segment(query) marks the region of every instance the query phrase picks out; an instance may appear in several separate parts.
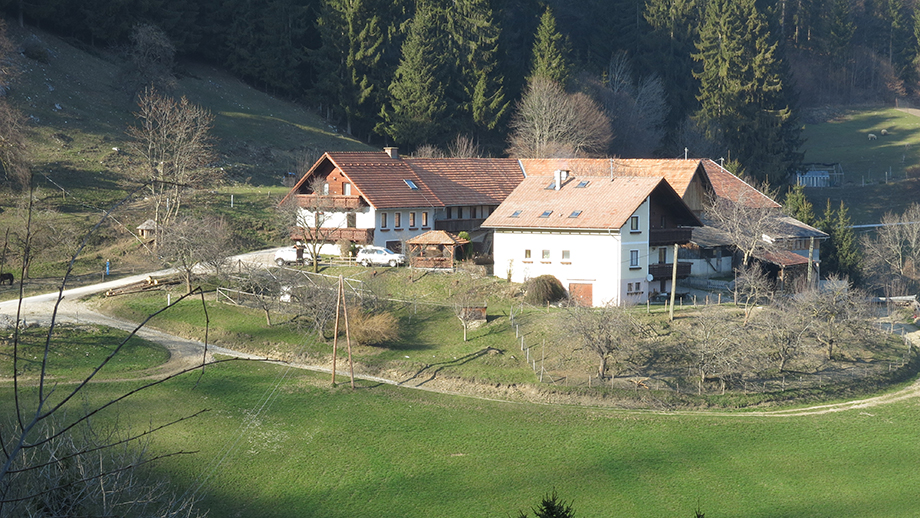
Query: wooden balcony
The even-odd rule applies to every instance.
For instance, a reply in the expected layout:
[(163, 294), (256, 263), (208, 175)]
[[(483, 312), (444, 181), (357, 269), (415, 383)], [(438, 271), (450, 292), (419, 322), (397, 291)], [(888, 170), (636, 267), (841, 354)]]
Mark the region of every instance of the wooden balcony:
[(356, 210), (362, 208), (364, 204), (360, 196), (329, 195), (303, 194), (298, 194), (296, 197), (298, 205), (302, 208), (310, 210), (315, 209), (320, 209), (329, 211), (346, 210)]
[[(661, 263), (657, 264), (650, 264), (648, 271), (653, 277), (653, 280), (671, 279), (673, 271), (673, 263)], [(684, 278), (689, 277), (691, 270), (691, 263), (685, 262), (677, 262), (677, 278)]]
[(658, 246), (678, 244), (685, 244), (690, 241), (692, 233), (692, 229), (688, 228), (667, 228), (665, 229), (650, 229), (649, 234), (649, 246)]
[[(344, 228), (339, 228), (335, 229), (321, 229), (320, 236), (326, 242), (334, 243), (344, 239), (351, 241), (357, 244), (369, 244), (373, 243), (374, 229)], [(298, 228), (291, 232), (291, 240), (312, 241), (308, 236), (312, 234), (312, 231), (305, 234), (304, 229)]]
[(483, 222), (485, 221), (485, 218), (479, 218), (477, 219), (453, 219), (439, 220), (435, 221), (435, 230), (441, 230), (456, 234), (461, 231), (468, 231), (478, 230)]

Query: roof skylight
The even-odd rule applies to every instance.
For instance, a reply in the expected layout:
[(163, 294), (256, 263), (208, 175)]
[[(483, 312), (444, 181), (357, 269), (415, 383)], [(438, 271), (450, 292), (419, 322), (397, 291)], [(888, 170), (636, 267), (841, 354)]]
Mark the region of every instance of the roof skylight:
[(551, 210), (546, 210), (538, 217), (541, 218), (547, 218), (551, 215), (553, 211)]
[(404, 179), (404, 181), (411, 190), (418, 190), (419, 188), (417, 184), (412, 180), (408, 179)]
[(569, 218), (576, 218), (580, 216), (583, 211), (581, 210), (574, 210), (569, 216)]
[(591, 182), (587, 180), (583, 180), (576, 185), (576, 188), (585, 188)]
[(517, 210), (513, 212), (509, 217), (516, 218), (520, 216), (522, 212), (522, 210)]

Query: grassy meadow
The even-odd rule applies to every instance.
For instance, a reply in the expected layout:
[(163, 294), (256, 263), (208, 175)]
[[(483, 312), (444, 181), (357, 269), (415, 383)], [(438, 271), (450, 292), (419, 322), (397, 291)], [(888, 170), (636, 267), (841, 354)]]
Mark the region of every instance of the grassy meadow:
[[(920, 200), (920, 110), (907, 113), (892, 107), (858, 107), (860, 108), (830, 110), (819, 117), (810, 117), (815, 121), (804, 125), (804, 162), (841, 163), (845, 176), (845, 185), (834, 188), (810, 188), (805, 190), (820, 216), (829, 199), (835, 209), (843, 200), (854, 224), (876, 224), (887, 211), (902, 212), (907, 206)], [(867, 139), (870, 133), (877, 136), (876, 140)], [(889, 135), (881, 135), (884, 128)]]
[[(201, 504), (212, 516), (321, 517), (391, 516), (396, 517), (508, 517), (535, 504), (553, 488), (574, 505), (578, 517), (692, 517), (697, 506), (710, 517), (915, 517), (920, 474), (910, 461), (920, 456), (920, 406), (915, 398), (883, 406), (817, 415), (772, 417), (744, 414), (660, 413), (566, 406), (505, 403), (361, 382), (353, 392), (346, 384), (331, 389), (328, 376), (263, 364), (231, 363), (208, 369), (200, 382), (196, 374), (141, 393), (116, 412), (125, 432), (208, 408), (209, 414), (158, 432), (153, 445), (156, 454), (180, 450), (198, 453), (164, 459), (153, 469), (181, 490), (200, 487)], [(130, 383), (92, 387), (105, 394), (129, 388)]]

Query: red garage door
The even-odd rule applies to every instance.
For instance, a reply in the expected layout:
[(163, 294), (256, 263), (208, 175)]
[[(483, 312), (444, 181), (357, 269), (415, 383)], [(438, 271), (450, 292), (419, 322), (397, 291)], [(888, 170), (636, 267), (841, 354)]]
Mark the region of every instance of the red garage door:
[(570, 297), (581, 305), (589, 307), (593, 305), (593, 288), (592, 284), (582, 283), (570, 283), (568, 289)]

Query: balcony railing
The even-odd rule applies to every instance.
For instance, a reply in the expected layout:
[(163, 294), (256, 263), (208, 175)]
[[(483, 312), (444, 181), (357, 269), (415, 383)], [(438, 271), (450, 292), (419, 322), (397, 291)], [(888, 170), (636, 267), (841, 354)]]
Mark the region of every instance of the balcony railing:
[(313, 209), (332, 210), (354, 210), (359, 209), (364, 205), (360, 196), (328, 195), (317, 196), (316, 194), (300, 194), (295, 196), (299, 206), (309, 210)]
[(659, 246), (673, 244), (685, 244), (690, 241), (692, 233), (692, 229), (686, 228), (669, 228), (665, 229), (650, 229), (649, 234), (649, 246)]
[[(373, 243), (374, 229), (344, 228), (328, 229), (322, 228), (317, 235), (325, 242), (335, 243), (341, 240), (348, 240), (358, 244), (369, 244)], [(291, 232), (291, 239), (295, 240), (312, 241), (311, 236), (317, 233), (312, 230), (305, 232), (300, 227)]]
[[(670, 279), (673, 273), (673, 263), (660, 263), (656, 264), (650, 264), (648, 271), (653, 276), (653, 280)], [(691, 263), (685, 262), (677, 262), (677, 278), (684, 278), (689, 277), (691, 270)]]
[(435, 221), (435, 230), (441, 230), (453, 233), (456, 233), (462, 231), (471, 231), (479, 229), (486, 218), (482, 218), (480, 219), (459, 219), (439, 220)]

